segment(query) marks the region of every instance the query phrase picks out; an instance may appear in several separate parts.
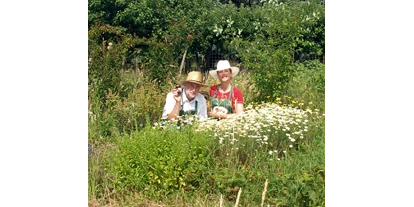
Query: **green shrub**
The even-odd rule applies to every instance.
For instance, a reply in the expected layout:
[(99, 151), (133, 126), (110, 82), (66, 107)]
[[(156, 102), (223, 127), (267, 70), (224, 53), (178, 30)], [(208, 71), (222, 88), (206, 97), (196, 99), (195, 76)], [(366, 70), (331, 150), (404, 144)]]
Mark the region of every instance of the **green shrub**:
[(119, 145), (113, 159), (110, 161), (112, 167), (109, 173), (116, 176), (114, 182), (117, 190), (124, 192), (130, 190), (143, 191), (153, 195), (158, 193), (163, 194), (167, 194), (176, 190), (185, 191), (192, 190), (198, 187), (200, 180), (208, 167), (212, 162), (209, 147), (211, 144), (211, 138), (203, 134), (196, 133), (189, 128), (184, 127), (180, 130), (155, 130), (148, 126), (144, 129), (138, 132), (132, 133), (131, 136), (124, 136), (119, 138)]
[(312, 61), (308, 61), (303, 63), (295, 63), (294, 68), (294, 72), (284, 93), (296, 100), (303, 101), (308, 106), (310, 101), (314, 108), (316, 108), (324, 112), (325, 104), (325, 65), (316, 60)]

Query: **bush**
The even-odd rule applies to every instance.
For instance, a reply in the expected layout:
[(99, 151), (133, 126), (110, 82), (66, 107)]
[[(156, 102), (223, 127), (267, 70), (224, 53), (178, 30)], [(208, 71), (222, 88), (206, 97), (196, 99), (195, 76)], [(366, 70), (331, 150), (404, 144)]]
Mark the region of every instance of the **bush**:
[(316, 60), (301, 63), (296, 63), (293, 67), (295, 68), (286, 90), (285, 94), (297, 100), (305, 102), (306, 99), (308, 101), (304, 104), (308, 106), (310, 101), (314, 108), (320, 109), (323, 113), (325, 106), (325, 65)]
[(200, 180), (204, 177), (203, 175), (212, 162), (209, 147), (212, 142), (208, 136), (194, 132), (191, 128), (183, 128), (180, 130), (155, 130), (148, 126), (144, 129), (129, 136), (124, 136), (119, 138), (119, 145), (113, 158), (110, 162), (111, 164), (110, 174), (116, 176), (114, 181), (116, 190), (123, 192), (130, 191), (143, 191), (149, 194), (167, 194), (176, 190), (185, 191), (196, 189)]

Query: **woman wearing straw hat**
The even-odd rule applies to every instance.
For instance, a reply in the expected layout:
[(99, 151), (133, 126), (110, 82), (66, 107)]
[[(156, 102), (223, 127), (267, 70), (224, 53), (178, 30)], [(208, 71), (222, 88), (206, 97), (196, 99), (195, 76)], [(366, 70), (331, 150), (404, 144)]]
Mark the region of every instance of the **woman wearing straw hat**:
[(222, 118), (228, 118), (233, 117), (240, 114), (244, 111), (244, 101), (242, 93), (239, 89), (231, 85), (231, 79), (236, 76), (239, 72), (239, 68), (230, 66), (229, 61), (225, 60), (220, 60), (217, 64), (217, 68), (214, 70), (210, 70), (209, 74), (220, 81), (220, 84), (211, 86), (209, 91), (210, 93), (212, 109), (209, 113), (209, 117)]
[(201, 72), (197, 71), (191, 71), (188, 75), (186, 80), (180, 81), (180, 84), (184, 86), (184, 88), (175, 88), (167, 94), (166, 99), (166, 103), (163, 110), (162, 119), (169, 119), (167, 120), (175, 119), (179, 116), (186, 115), (193, 115), (197, 114), (199, 120), (207, 118), (207, 112), (206, 101), (203, 95), (199, 93), (200, 87), (208, 87), (202, 83), (202, 76)]

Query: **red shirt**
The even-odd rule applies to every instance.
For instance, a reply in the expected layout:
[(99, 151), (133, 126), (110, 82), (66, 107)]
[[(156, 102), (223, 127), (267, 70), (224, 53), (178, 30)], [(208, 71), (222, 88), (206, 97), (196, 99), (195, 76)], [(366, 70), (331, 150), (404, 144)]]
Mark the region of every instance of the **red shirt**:
[[(235, 110), (235, 105), (236, 99), (238, 104), (244, 104), (244, 101), (242, 93), (239, 89), (233, 86), (231, 87), (233, 87), (232, 90), (233, 90), (231, 100), (233, 110), (234, 108)], [(216, 98), (221, 99), (228, 99), (230, 92), (229, 92), (222, 94), (218, 89), (217, 91)], [(210, 87), (209, 95), (210, 93), (210, 98), (213, 98), (215, 92), (218, 86), (219, 85), (214, 85)]]

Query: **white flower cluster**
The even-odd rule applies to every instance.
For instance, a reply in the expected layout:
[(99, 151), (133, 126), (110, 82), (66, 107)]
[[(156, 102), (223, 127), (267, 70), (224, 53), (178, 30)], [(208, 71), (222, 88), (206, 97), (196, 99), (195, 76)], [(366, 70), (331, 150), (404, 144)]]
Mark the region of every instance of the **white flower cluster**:
[(218, 119), (208, 119), (197, 124), (197, 130), (202, 131), (206, 131), (211, 130), (215, 132), (214, 137), (218, 138), (220, 144), (226, 143), (233, 144), (238, 141), (238, 139), (248, 138), (253, 139), (262, 146), (267, 144), (269, 148), (275, 148), (275, 151), (268, 151), (270, 155), (278, 150), (289, 147), (292, 148), (294, 143), (303, 138), (308, 131), (310, 121), (309, 121), (321, 116), (312, 116), (319, 112), (313, 112), (309, 109), (305, 110), (289, 106), (285, 107), (274, 103), (263, 103), (256, 106), (247, 106), (242, 114), (233, 118), (217, 120)]

